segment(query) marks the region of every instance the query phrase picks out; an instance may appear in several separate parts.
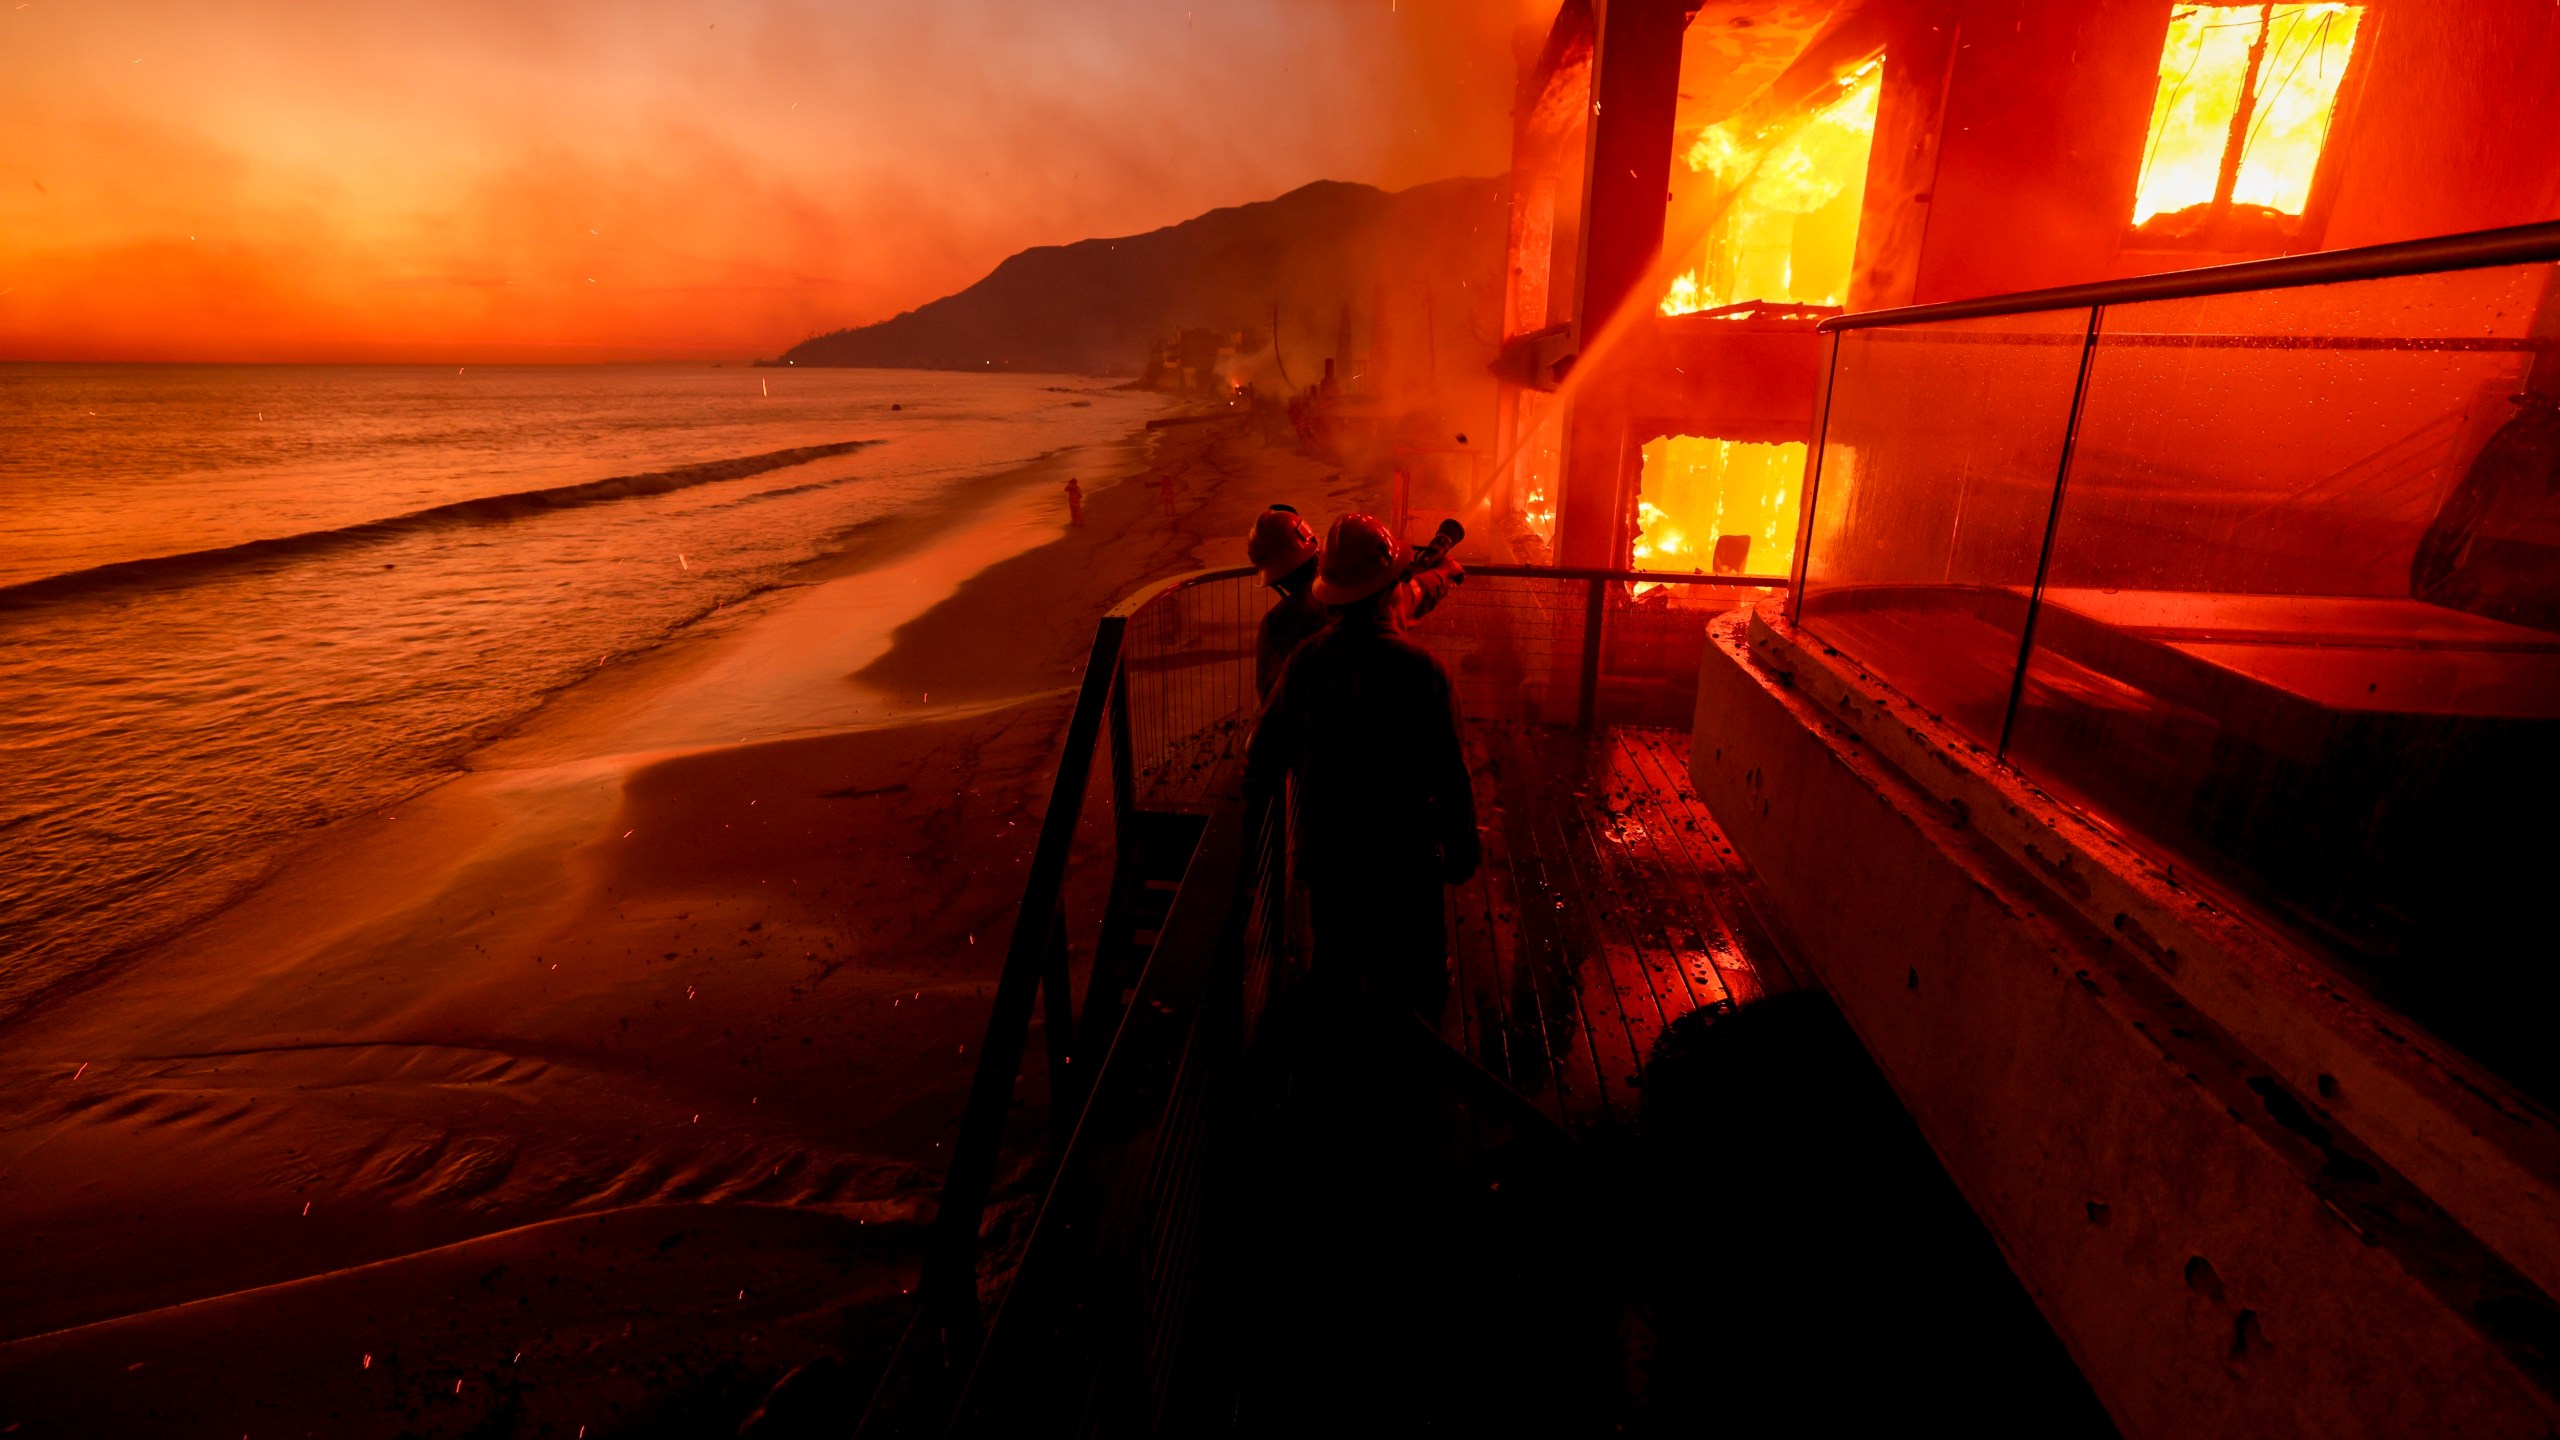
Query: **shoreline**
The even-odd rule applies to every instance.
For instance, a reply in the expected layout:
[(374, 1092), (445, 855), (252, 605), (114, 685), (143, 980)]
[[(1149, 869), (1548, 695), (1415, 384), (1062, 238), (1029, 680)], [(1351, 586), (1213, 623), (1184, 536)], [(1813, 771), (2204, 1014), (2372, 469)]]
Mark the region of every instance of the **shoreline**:
[[(787, 580), (551, 697), (447, 779), (386, 810), (329, 826), (235, 904), (9, 1027), (13, 1052), (0, 1071), (0, 1328), (0, 1389), (30, 1416), (77, 1399), (44, 1377), (78, 1373), (90, 1348), (177, 1358), (206, 1302), (219, 1300), (240, 1334), (296, 1325), (318, 1278), (354, 1300), (427, 1255), (544, 1225), (546, 1234), (609, 1233), (636, 1207), (713, 1214), (740, 1258), (815, 1213), (903, 1232), (923, 1216), (966, 1081), (1074, 683), (1096, 617), (1123, 593), (1165, 573), (1229, 560), (1254, 512), (1274, 498), (1318, 512), (1350, 494), (1338, 476), (1229, 425), (1166, 431), (1147, 456), (1087, 490), (1086, 527), (1065, 527), (1060, 464), (1088, 464), (1091, 451), (1057, 453), (865, 527)], [(407, 1323), (408, 1354), (465, 1352), (593, 1317), (567, 1308)], [(623, 1242), (597, 1242), (579, 1270), (590, 1305), (683, 1309), (700, 1298), (649, 1289)], [(221, 1413), (242, 1418), (298, 1383), (242, 1340), (217, 1372)], [(635, 1366), (666, 1362), (666, 1337), (605, 1346), (594, 1375), (558, 1390), (650, 1403)], [(913, 1254), (901, 1241), (842, 1279), (862, 1315), (890, 1311)], [(853, 1371), (877, 1362), (851, 1318), (844, 1338), (804, 1341)], [(1180, 515), (1164, 518), (1154, 485), (1126, 481), (1172, 474)]]
[[(598, 667), (542, 693), (530, 706), (503, 720), (441, 767), (421, 773), (383, 804), (340, 815), (310, 834), (263, 855), (222, 859), (200, 879), (210, 897), (184, 916), (155, 927), (134, 943), (98, 956), (70, 973), (44, 980), (29, 996), (14, 997), (0, 1013), (0, 1040), (11, 1036), (56, 1008), (174, 945), (255, 896), (340, 827), (371, 813), (388, 813), (485, 768), (484, 759), (542, 725), (555, 709), (572, 702), (608, 707), (663, 681), (664, 669), (799, 590), (866, 571), (936, 543), (995, 490), (1007, 499), (1036, 487), (1050, 471), (1083, 455), (1115, 463), (1130, 476), (1143, 472), (1151, 449), (1143, 428), (1108, 442), (1061, 448), (971, 477), (933, 496), (842, 528), (829, 537), (829, 546), (773, 581), (676, 625), (640, 647), (610, 652)], [(679, 468), (679, 472), (735, 467), (733, 460)], [(167, 558), (129, 563), (157, 567)], [(49, 586), (60, 576), (32, 583)]]

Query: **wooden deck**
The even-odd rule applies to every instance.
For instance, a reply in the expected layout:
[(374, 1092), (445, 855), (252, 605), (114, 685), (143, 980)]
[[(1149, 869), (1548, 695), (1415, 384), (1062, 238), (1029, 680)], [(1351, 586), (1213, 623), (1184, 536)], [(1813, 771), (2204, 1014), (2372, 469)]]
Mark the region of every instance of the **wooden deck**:
[(1443, 1036), (1572, 1130), (1585, 1132), (1633, 1121), (1644, 1063), (1665, 1027), (1696, 1009), (1738, 1005), (1798, 986), (1778, 953), (1754, 879), (1691, 786), (1684, 733), (1668, 729), (1608, 728), (1587, 736), (1559, 727), (1471, 723), (1466, 736), (1486, 857), (1474, 880), (1449, 892), (1453, 993), (1442, 1017)]

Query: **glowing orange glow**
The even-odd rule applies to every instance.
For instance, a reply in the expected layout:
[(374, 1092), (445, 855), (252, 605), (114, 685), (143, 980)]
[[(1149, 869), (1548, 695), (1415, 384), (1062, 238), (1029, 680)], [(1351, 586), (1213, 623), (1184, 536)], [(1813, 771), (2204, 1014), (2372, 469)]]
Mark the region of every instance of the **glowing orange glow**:
[(1673, 279), (1658, 307), (1663, 315), (1680, 315), (1753, 300), (1835, 305), (1844, 301), (1850, 275), (1880, 92), (1880, 59), (1846, 77), (1837, 96), (1781, 132), (1747, 139), (1728, 122), (1705, 128), (1683, 155), (1688, 170), (1705, 178), (1717, 198), (1730, 194), (1732, 202), (1701, 241), (1696, 262)]
[(1508, 144), (1509, 10), (1429, 0), (1371, 7), (1268, 0), (1063, 7), (976, 0), (921, 6), (626, 4), (603, 0), (327, 6), (267, 0), (211, 7), (156, 0), (101, 6), (32, 0), (0, 18), (0, 358), (540, 360), (773, 353), (814, 331), (875, 321), (968, 284), (1020, 248), (1145, 230), (1329, 177), (1394, 187), (1497, 169)]
[(2137, 225), (2204, 207), (2254, 207), (2286, 216), (2300, 216), (2306, 208), (2362, 13), (2358, 5), (2324, 4), (2177, 7), (2161, 57), (2159, 82), (2132, 220)]
[(1512, 491), (1521, 522), (1539, 542), (1552, 544), (1556, 518), (1555, 499), (1562, 467), (1555, 396), (1537, 391), (1522, 391), (1519, 396), (1514, 432), (1514, 448), (1510, 458)]
[(1807, 446), (1802, 443), (1750, 443), (1681, 435), (1656, 438), (1643, 447), (1638, 506), (1638, 534), (1631, 549), (1637, 568), (1767, 574), (1784, 569), (1794, 549)]

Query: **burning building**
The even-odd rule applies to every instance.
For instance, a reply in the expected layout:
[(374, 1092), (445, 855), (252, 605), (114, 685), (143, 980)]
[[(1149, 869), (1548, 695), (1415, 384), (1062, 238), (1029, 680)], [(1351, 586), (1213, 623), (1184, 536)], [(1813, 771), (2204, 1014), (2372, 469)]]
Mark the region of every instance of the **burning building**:
[[(2542, 0), (2205, 5), (2169, 0), (1568, 0), (1521, 41), (1489, 526), (1526, 565), (1487, 564), (1414, 634), (1456, 677), (1487, 850), (1447, 912), (1455, 997), (1437, 1022), (1475, 1101), (1603, 1132), (1662, 1094), (1664, 1044), (1801, 989), (1827, 996), (2120, 1434), (2537, 1435), (2560, 1429), (2560, 1118), (2537, 829), (2560, 793), (2560, 128), (2550, 124), (2560, 12)], [(1063, 876), (1088, 764), (1108, 763), (1120, 836), (1079, 1050), (1052, 1049), (1053, 1085), (1093, 1087), (1049, 1195), (1060, 1219), (978, 1344), (977, 1192), (947, 1211), (940, 1366), (969, 1373), (982, 1433), (1023, 1433), (1043, 1387), (1130, 1416), (1174, 1413), (1220, 1223), (1264, 1246), (1212, 1164), (1230, 1077), (1251, 1073), (1261, 1015), (1298, 965), (1286, 804), (1250, 805), (1232, 781), (1262, 594), (1249, 570), (1172, 579), (1101, 625), (1053, 810), (1054, 865), (1027, 893), (963, 1148), (985, 1183), (1038, 992), (1068, 1034)], [(1293, 1278), (1250, 1266), (1221, 1273), (1285, 1294)], [(1735, 1084), (1734, 1129), (1773, 1101)], [(1791, 1137), (1806, 1165), (1835, 1137)]]
[[(1524, 50), (1517, 106), (1504, 344), (1499, 508), (1512, 535), (1566, 563), (1708, 568), (1716, 506), (1787, 508), (1773, 497), (1797, 471), (1821, 378), (1815, 327), (1826, 316), (2475, 229), (2549, 215), (2551, 143), (2532, 120), (2532, 6), (2069, 4), (1719, 0), (1704, 5), (1573, 2)], [(1779, 570), (1790, 551), (1762, 524), (1745, 569)], [(2497, 105), (2484, 78), (2504, 79), (2517, 104)]]
[(1504, 349), (1502, 516), (1517, 548), (1568, 566), (1789, 576), (1790, 592), (1715, 623), (1701, 668), (1693, 763), (1697, 788), (1778, 900), (1806, 965), (1834, 996), (2127, 1433), (2540, 1433), (2560, 1410), (2560, 1159), (2534, 888), (2513, 838), (2560, 793), (2549, 756), (2560, 705), (2552, 562), (2560, 468), (2560, 278), (2560, 139), (2548, 120), (2560, 14), (2534, 4), (1569, 0), (1521, 58)]

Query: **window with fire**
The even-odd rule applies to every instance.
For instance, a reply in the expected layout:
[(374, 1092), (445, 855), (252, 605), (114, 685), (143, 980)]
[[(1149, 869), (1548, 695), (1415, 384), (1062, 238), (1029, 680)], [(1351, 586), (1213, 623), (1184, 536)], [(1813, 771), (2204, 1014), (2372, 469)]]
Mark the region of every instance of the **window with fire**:
[[(1680, 153), (1665, 248), (1691, 258), (1658, 301), (1658, 314), (1700, 324), (1747, 321), (1770, 306), (1839, 308), (1848, 295), (1882, 83), (1883, 59), (1878, 55), (1842, 74), (1822, 97), (1774, 119), (1749, 110), (1698, 129)], [(1637, 568), (1737, 574), (1784, 572), (1794, 547), (1806, 446), (1677, 433), (1648, 441), (1642, 449), (1632, 553)]]
[(2275, 252), (2300, 238), (2365, 12), (2360, 4), (2318, 3), (2228, 6), (2178, 5), (2171, 16), (2131, 223), (2145, 242), (2232, 252)]

